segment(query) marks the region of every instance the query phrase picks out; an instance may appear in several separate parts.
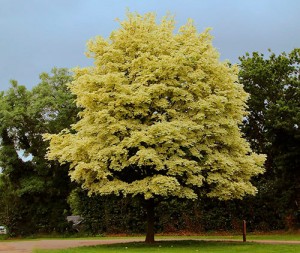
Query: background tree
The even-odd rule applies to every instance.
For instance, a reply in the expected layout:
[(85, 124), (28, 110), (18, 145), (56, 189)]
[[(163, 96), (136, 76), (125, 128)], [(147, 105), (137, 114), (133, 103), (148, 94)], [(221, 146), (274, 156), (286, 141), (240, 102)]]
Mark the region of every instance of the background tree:
[[(298, 227), (300, 223), (300, 158), (300, 131), (299, 127), (300, 117), (300, 49), (296, 48), (289, 54), (284, 53), (277, 55), (271, 52), (268, 58), (261, 54), (255, 52), (251, 55), (247, 54), (241, 58), (239, 78), (246, 91), (250, 93), (250, 97), (248, 104), (250, 113), (245, 120), (243, 130), (252, 147), (255, 151), (267, 154), (266, 169), (266, 174), (259, 179), (258, 187), (261, 189), (260, 200), (266, 203), (261, 203), (260, 207), (271, 209), (276, 212), (272, 216), (277, 217), (282, 221), (286, 217), (286, 226), (292, 228), (298, 221)], [(266, 216), (270, 216), (264, 208), (262, 212)]]
[(128, 19), (121, 23), (121, 28), (111, 34), (109, 40), (98, 37), (88, 43), (89, 55), (95, 59), (95, 67), (76, 69), (74, 80), (70, 86), (72, 93), (76, 95), (77, 106), (81, 107), (80, 120), (72, 126), (71, 131), (65, 130), (55, 135), (44, 135), (50, 142), (48, 159), (71, 164), (71, 178), (82, 184), (83, 188), (88, 190), (90, 194), (131, 196), (143, 199), (147, 214), (148, 224), (146, 242), (154, 242), (154, 206), (157, 201), (170, 197), (196, 199), (199, 194), (222, 199), (241, 198), (246, 194), (255, 194), (256, 189), (250, 182), (251, 177), (262, 172), (264, 157), (251, 152), (249, 145), (242, 137), (238, 127), (245, 113), (245, 103), (247, 95), (237, 81), (237, 69), (219, 61), (218, 54), (211, 44), (211, 37), (207, 31), (199, 35), (191, 21), (179, 29), (178, 33), (174, 35), (174, 19), (165, 17), (160, 24), (156, 24), (154, 13), (143, 16), (136, 14), (128, 14)]
[(50, 74), (44, 73), (40, 75), (41, 82), (31, 91), (27, 90), (24, 86), (18, 85), (16, 81), (12, 81), (12, 86), (8, 91), (1, 94), (0, 101), (0, 132), (1, 136), (0, 165), (2, 169), (1, 182), (1, 201), (5, 204), (5, 208), (0, 210), (0, 218), (3, 223), (8, 226), (10, 233), (14, 235), (27, 234), (41, 232), (62, 231), (67, 226), (64, 212), (69, 209), (66, 200), (70, 190), (70, 181), (68, 175), (68, 166), (49, 161), (45, 159), (47, 145), (42, 141), (42, 134), (46, 132), (51, 133), (57, 133), (75, 121), (78, 110), (73, 102), (74, 98), (67, 89), (66, 85), (72, 78), (67, 69), (58, 69), (54, 68)]
[(128, 234), (137, 233), (139, 234), (144, 232), (145, 214), (144, 210), (137, 199), (131, 198), (128, 196), (124, 198), (112, 195), (110, 196), (99, 196), (101, 195), (88, 196), (87, 191), (77, 188), (72, 191), (68, 200), (73, 214), (80, 215), (85, 219), (83, 221), (78, 228), (81, 233), (94, 235), (105, 234)]

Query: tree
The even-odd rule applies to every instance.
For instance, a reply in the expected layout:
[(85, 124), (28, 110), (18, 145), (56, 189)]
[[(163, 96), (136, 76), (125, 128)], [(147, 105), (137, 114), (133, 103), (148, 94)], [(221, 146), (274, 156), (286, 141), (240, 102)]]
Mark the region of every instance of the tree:
[(105, 233), (111, 234), (130, 233), (142, 233), (143, 231), (144, 219), (145, 213), (138, 199), (128, 197), (123, 198), (112, 195), (108, 196), (104, 196), (98, 195), (88, 196), (87, 191), (76, 187), (72, 192), (68, 198), (68, 202), (71, 208), (72, 213), (84, 217), (83, 221), (77, 229), (88, 234), (97, 235)]
[(12, 235), (20, 235), (40, 232), (63, 231), (66, 223), (64, 212), (69, 208), (66, 199), (70, 191), (70, 180), (68, 176), (68, 166), (62, 166), (56, 162), (51, 162), (45, 159), (47, 145), (42, 141), (42, 133), (57, 133), (75, 121), (78, 110), (73, 102), (74, 96), (67, 91), (66, 83), (72, 80), (71, 75), (67, 69), (58, 69), (54, 68), (51, 74), (44, 73), (40, 75), (41, 82), (31, 92), (15, 81), (12, 81), (12, 87), (7, 91), (2, 93), (0, 99), (0, 136), (1, 140), (0, 153), (0, 166), (3, 170), (0, 181), (1, 195), (1, 201), (6, 208), (0, 210), (0, 220), (7, 225)]
[[(255, 51), (252, 55), (247, 54), (241, 58), (239, 78), (246, 91), (250, 93), (250, 98), (248, 102), (250, 114), (245, 118), (243, 130), (252, 147), (255, 151), (267, 154), (266, 169), (266, 174), (264, 178), (260, 178), (259, 187), (264, 188), (264, 201), (269, 194), (273, 202), (273, 209), (280, 211), (284, 217), (290, 216), (295, 221), (298, 214), (298, 226), (300, 223), (300, 211), (299, 207), (300, 199), (300, 172), (299, 168), (300, 160), (300, 131), (299, 127), (300, 117), (300, 51), (298, 47), (288, 54), (284, 53), (277, 55), (270, 51), (269, 58)], [(280, 202), (281, 208), (274, 208)]]
[(69, 87), (76, 96), (77, 106), (82, 108), (79, 121), (71, 126), (71, 130), (64, 130), (59, 134), (45, 135), (45, 139), (51, 141), (47, 159), (58, 160), (61, 164), (70, 163), (71, 179), (81, 183), (83, 188), (88, 190), (90, 194), (132, 196), (142, 198), (148, 215), (146, 242), (154, 242), (154, 206), (157, 201), (172, 197), (194, 199), (202, 195), (222, 199), (241, 198), (246, 194), (255, 194), (256, 190), (249, 181), (251, 177), (263, 172), (264, 156), (251, 152), (249, 145), (242, 137), (238, 126), (245, 114), (245, 103), (247, 96), (242, 87), (237, 81), (237, 68), (219, 62), (218, 54), (211, 44), (211, 37), (207, 31), (199, 35), (191, 21), (179, 29), (178, 33), (174, 35), (174, 19), (169, 17), (164, 18), (160, 24), (156, 24), (155, 15), (150, 13), (143, 16), (136, 14), (128, 14), (127, 20), (121, 22), (121, 28), (111, 34), (109, 40), (98, 37), (88, 43), (88, 55), (96, 60), (94, 66), (75, 70), (74, 80)]

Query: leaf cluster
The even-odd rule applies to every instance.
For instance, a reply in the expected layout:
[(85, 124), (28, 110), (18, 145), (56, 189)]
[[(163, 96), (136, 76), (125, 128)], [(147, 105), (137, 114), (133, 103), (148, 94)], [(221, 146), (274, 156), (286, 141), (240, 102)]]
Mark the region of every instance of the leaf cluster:
[(129, 13), (127, 19), (120, 23), (121, 28), (113, 32), (108, 40), (98, 37), (88, 43), (88, 56), (94, 58), (94, 66), (75, 70), (74, 80), (69, 87), (76, 98), (76, 105), (82, 109), (79, 121), (72, 126), (72, 132), (66, 131), (53, 135), (45, 135), (45, 139), (50, 141), (48, 159), (71, 164), (71, 178), (79, 183), (92, 194), (141, 195), (146, 199), (172, 196), (195, 199), (199, 193), (197, 189), (202, 189), (202, 193), (222, 199), (240, 198), (246, 194), (255, 194), (255, 189), (249, 181), (251, 177), (262, 172), (264, 157), (251, 152), (249, 145), (242, 137), (238, 127), (246, 113), (245, 106), (247, 95), (237, 80), (237, 68), (219, 61), (218, 54), (211, 42), (211, 37), (208, 31), (199, 34), (191, 21), (179, 29), (178, 33), (174, 33), (174, 18), (166, 17), (157, 25), (155, 15), (151, 13), (143, 16)]

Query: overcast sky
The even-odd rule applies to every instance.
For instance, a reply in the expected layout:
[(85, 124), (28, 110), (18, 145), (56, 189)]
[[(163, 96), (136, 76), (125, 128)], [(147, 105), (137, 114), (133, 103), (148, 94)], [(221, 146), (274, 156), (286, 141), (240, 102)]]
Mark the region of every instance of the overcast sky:
[(186, 23), (188, 18), (193, 18), (200, 33), (207, 27), (211, 27), (214, 38), (213, 44), (219, 50), (222, 60), (229, 60), (234, 63), (238, 63), (238, 57), (250, 52), (256, 51), (266, 53), (268, 48), (272, 49), (275, 53), (290, 52), (293, 48), (300, 47), (300, 0), (0, 0), (0, 90), (6, 90), (10, 87), (9, 80), (13, 78), (30, 89), (39, 83), (39, 73), (44, 72), (49, 72), (54, 66), (72, 68), (76, 66), (87, 66), (92, 64), (91, 59), (87, 59), (84, 54), (87, 41), (97, 35), (108, 37), (110, 32), (120, 27), (115, 18), (124, 19), (127, 7), (132, 12), (136, 11), (141, 14), (148, 12), (156, 12), (159, 19), (167, 13), (174, 14), (178, 27)]

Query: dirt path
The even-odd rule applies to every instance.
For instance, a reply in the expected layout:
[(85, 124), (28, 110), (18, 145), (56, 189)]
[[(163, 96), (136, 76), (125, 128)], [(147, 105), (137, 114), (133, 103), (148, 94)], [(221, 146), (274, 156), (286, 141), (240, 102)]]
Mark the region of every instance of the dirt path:
[[(95, 239), (87, 240), (89, 239), (84, 240), (80, 239), (81, 240), (37, 240), (27, 241), (5, 242), (0, 242), (0, 253), (32, 253), (34, 249), (59, 249), (75, 247), (96, 245), (107, 244), (124, 243), (129, 242), (135, 242), (144, 241), (144, 238), (130, 238), (126, 239), (122, 238), (123, 239), (109, 239), (93, 240)], [(300, 244), (300, 241), (282, 241), (260, 240), (249, 240), (248, 242), (264, 243), (271, 244)], [(220, 241), (237, 242), (241, 242), (241, 240), (229, 240), (211, 239), (205, 240), (199, 239), (205, 241)], [(166, 240), (172, 240), (171, 238)], [(179, 239), (174, 239), (177, 240)]]
[(27, 241), (5, 242), (0, 242), (0, 253), (32, 253), (34, 249), (59, 249), (75, 247), (86, 246), (91, 246), (95, 245), (106, 244), (123, 243), (128, 242), (143, 241), (142, 237), (141, 239), (130, 238), (126, 239), (120, 239), (104, 240), (106, 239), (96, 240), (93, 239), (89, 240), (81, 240), (83, 239), (77, 240), (37, 240)]

